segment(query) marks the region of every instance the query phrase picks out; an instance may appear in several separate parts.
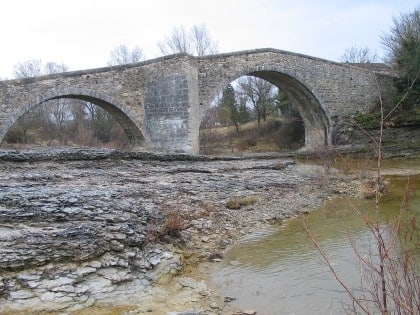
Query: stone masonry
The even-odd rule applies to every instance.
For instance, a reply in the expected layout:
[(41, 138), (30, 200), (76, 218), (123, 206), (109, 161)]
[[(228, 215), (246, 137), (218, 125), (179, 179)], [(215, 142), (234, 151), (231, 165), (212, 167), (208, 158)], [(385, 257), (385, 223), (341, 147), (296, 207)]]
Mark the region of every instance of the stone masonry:
[(390, 75), (359, 67), (334, 62), (299, 54), (273, 49), (258, 49), (253, 50), (199, 57), (181, 54), (164, 57), (133, 64), (70, 72), (27, 79), (0, 81), (0, 142), (19, 117), (32, 108), (49, 100), (61, 98), (71, 98), (89, 101), (109, 111), (121, 123), (133, 147), (141, 146), (150, 151), (197, 154), (199, 150), (199, 124), (205, 111), (217, 95), (231, 82), (243, 75), (253, 75), (267, 80), (283, 89), (298, 108), (305, 125), (305, 145), (309, 150), (321, 145), (333, 145), (334, 135), (340, 132), (340, 128), (358, 112), (366, 113), (378, 99), (377, 81), (385, 92), (390, 86)]

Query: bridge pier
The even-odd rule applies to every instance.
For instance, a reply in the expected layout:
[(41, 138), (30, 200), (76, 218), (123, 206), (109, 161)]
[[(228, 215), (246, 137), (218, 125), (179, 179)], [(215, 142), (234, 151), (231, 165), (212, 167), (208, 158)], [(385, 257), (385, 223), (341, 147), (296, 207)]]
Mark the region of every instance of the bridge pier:
[(165, 65), (165, 70), (154, 75), (149, 76), (145, 86), (144, 106), (145, 116), (145, 124), (148, 141), (151, 148), (160, 151), (195, 154), (199, 154), (199, 128), (200, 120), (198, 102), (198, 71), (196, 65), (194, 65), (194, 58), (190, 56), (181, 56), (178, 63)]

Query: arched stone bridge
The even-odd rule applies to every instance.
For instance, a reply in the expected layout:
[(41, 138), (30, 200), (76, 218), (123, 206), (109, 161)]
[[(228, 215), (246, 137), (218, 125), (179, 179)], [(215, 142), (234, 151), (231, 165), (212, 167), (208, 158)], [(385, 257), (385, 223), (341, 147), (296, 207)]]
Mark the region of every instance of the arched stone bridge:
[(120, 122), (133, 146), (141, 145), (150, 150), (173, 152), (182, 152), (195, 154), (199, 152), (199, 127), (201, 118), (206, 109), (216, 96), (231, 82), (244, 75), (253, 75), (267, 80), (284, 90), (297, 107), (305, 124), (305, 145), (309, 150), (321, 145), (334, 144), (334, 138), (344, 124), (357, 112), (363, 113), (368, 111), (378, 99), (378, 81), (381, 89), (386, 90), (390, 83), (386, 75), (363, 68), (334, 62), (299, 54), (272, 49), (260, 49), (200, 57), (178, 54), (133, 64), (70, 72), (27, 79), (0, 81), (0, 142), (7, 132), (20, 116), (34, 107), (50, 100), (62, 98), (71, 98), (89, 101), (109, 111)]

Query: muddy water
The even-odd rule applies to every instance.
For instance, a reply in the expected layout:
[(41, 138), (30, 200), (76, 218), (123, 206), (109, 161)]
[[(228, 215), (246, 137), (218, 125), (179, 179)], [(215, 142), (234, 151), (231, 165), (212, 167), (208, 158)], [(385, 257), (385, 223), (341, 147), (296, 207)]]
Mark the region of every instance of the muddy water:
[[(343, 305), (349, 302), (345, 292), (336, 281), (303, 231), (301, 219), (295, 219), (289, 221), (275, 231), (269, 231), (264, 235), (260, 233), (249, 236), (228, 252), (213, 280), (223, 295), (235, 297), (233, 304), (243, 309), (255, 309), (260, 314), (335, 314), (344, 312)], [(306, 221), (335, 268), (347, 285), (353, 288), (359, 288), (361, 277), (360, 267), (349, 241), (349, 237), (368, 247), (372, 242), (372, 237), (362, 222), (351, 209), (347, 199), (335, 199), (329, 201), (323, 208), (306, 216)], [(410, 180), (410, 210), (416, 217), (418, 223), (420, 219), (420, 194), (416, 189), (420, 184), (420, 161), (402, 164), (387, 162), (386, 174), (390, 183), (388, 193), (381, 199), (385, 220), (393, 217), (400, 206), (404, 187), (407, 181), (407, 174), (411, 173)], [(373, 200), (352, 200), (356, 206), (370, 213), (374, 208)]]

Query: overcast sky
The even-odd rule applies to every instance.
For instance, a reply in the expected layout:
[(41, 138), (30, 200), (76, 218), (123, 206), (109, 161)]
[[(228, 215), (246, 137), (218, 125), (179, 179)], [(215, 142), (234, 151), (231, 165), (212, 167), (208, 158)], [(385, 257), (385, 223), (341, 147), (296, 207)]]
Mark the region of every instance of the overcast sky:
[(13, 78), (13, 65), (31, 59), (40, 59), (44, 62), (52, 61), (66, 64), (71, 71), (106, 66), (111, 50), (120, 44), (124, 44), (131, 48), (137, 45), (142, 49), (148, 60), (161, 56), (156, 44), (172, 32), (173, 27), (182, 25), (188, 28), (194, 25), (205, 24), (213, 40), (218, 42), (219, 52), (226, 52), (259, 48), (275, 48), (338, 61), (346, 49), (353, 46), (367, 47), (382, 57), (384, 52), (381, 43), (380, 36), (387, 33), (393, 25), (392, 17), (399, 17), (401, 13), (409, 13), (419, 6), (419, 0), (204, 0), (2, 0), (0, 14), (1, 49), (0, 62), (0, 78)]

